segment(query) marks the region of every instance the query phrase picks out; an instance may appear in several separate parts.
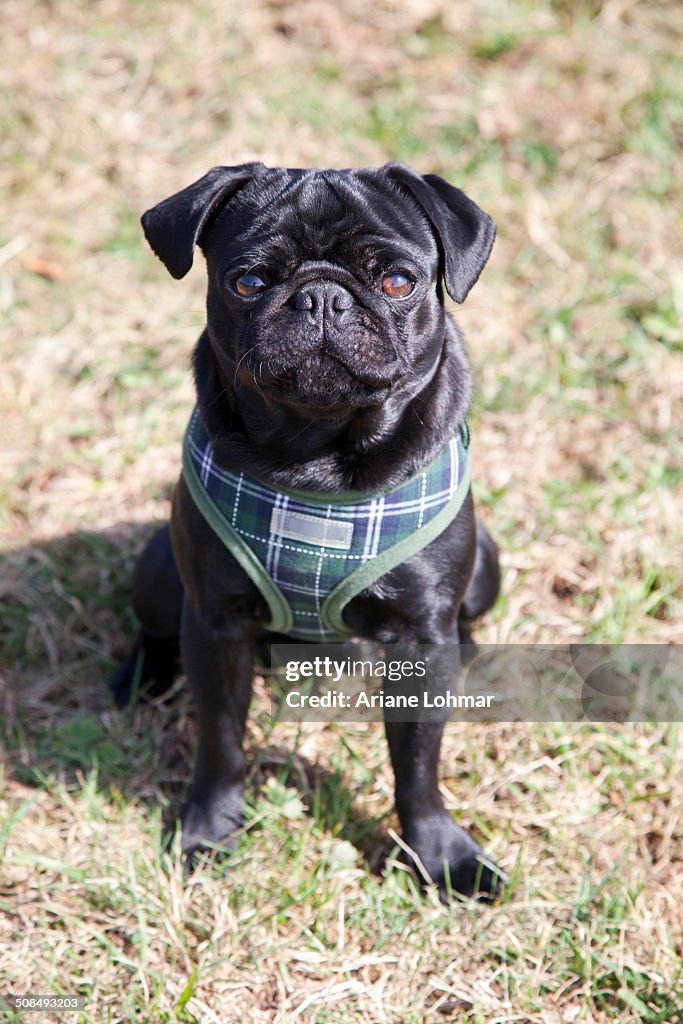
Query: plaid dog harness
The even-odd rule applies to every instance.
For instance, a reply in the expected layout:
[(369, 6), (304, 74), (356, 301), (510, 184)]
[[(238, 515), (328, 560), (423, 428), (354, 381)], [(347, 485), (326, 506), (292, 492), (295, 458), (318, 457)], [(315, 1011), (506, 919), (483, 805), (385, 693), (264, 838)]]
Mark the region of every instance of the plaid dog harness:
[(196, 408), (186, 431), (183, 450), (183, 470), (186, 483), (198, 508), (264, 597), (272, 614), (268, 629), (305, 641), (340, 641), (353, 634), (343, 620), (343, 611), (349, 601), (381, 576), (429, 544), (453, 521), (465, 499), (470, 483), (469, 431), (466, 423), (429, 466), (414, 477), (386, 493), (370, 496), (354, 493), (335, 494), (274, 489), (259, 480), (221, 468), (214, 461), (213, 448)]

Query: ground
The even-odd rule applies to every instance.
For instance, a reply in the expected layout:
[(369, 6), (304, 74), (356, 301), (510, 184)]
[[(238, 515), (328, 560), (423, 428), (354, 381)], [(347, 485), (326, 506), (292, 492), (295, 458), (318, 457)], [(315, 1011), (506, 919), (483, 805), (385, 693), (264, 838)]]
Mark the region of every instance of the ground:
[(342, 167), (397, 159), (449, 178), (494, 216), (500, 229), (492, 261), (456, 318), (467, 340), (478, 386), (472, 417), (476, 501), (503, 552), (503, 597), (477, 634), (487, 642), (668, 644), (683, 638), (681, 491), (683, 115), (683, 9), (678, 2), (443, 0), (323, 2), (4, 0), (0, 182), (6, 200), (0, 231), (2, 466), (0, 529), (5, 553), (0, 571), (3, 770), (0, 776), (0, 994), (81, 993), (87, 1002), (82, 1014), (44, 1015), (45, 1021), (417, 1024), (421, 1022), (681, 1022), (683, 885), (682, 762), (678, 725), (451, 725), (443, 748), (446, 803), (511, 875), (500, 902), (443, 908), (396, 863), (390, 777), (380, 727), (273, 723), (267, 687), (260, 678), (250, 729), (249, 822), (231, 862), (183, 876), (176, 843), (165, 844), (190, 778), (195, 733), (190, 701), (180, 681), (174, 698), (115, 714), (104, 683), (135, 631), (128, 598), (134, 555), (154, 525), (166, 518), (192, 395), (188, 356), (203, 320), (203, 267), (175, 283), (144, 246), (139, 213), (216, 165), (255, 159), (274, 164)]

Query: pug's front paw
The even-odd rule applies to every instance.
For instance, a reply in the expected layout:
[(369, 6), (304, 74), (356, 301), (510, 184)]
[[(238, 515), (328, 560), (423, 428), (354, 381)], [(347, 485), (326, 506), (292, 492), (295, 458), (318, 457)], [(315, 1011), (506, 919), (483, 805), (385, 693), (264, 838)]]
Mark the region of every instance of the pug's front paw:
[(404, 830), (403, 839), (407, 848), (403, 850), (404, 859), (411, 864), (423, 885), (428, 885), (430, 881), (436, 884), (442, 903), (448, 903), (452, 894), (494, 900), (506, 878), (501, 869), (485, 855), (480, 847), (470, 835), (456, 824), (446, 810), (442, 814), (427, 816), (409, 824)]
[(195, 788), (191, 793), (182, 813), (182, 826), (181, 849), (186, 858), (186, 866), (191, 869), (194, 861), (199, 854), (210, 852), (230, 852), (235, 849), (238, 843), (238, 832), (244, 822), (242, 786), (219, 791), (207, 791)]

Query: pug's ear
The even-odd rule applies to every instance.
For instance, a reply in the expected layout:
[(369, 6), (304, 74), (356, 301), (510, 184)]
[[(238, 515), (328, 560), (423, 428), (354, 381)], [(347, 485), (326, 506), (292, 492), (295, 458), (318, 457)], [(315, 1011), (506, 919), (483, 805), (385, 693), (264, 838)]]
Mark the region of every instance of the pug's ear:
[(406, 166), (399, 164), (389, 164), (383, 169), (393, 181), (412, 196), (422, 209), (430, 222), (440, 249), (444, 282), (448, 293), (457, 303), (462, 303), (477, 280), (489, 257), (496, 236), (496, 227), (493, 219), (461, 191), (437, 175), (419, 175)]
[(213, 215), (233, 198), (237, 192), (265, 169), (262, 163), (250, 163), (231, 167), (216, 166), (197, 181), (144, 213), (141, 219), (144, 232), (150, 247), (165, 265), (174, 278), (179, 279), (186, 275), (192, 266), (195, 245), (200, 244), (202, 232)]

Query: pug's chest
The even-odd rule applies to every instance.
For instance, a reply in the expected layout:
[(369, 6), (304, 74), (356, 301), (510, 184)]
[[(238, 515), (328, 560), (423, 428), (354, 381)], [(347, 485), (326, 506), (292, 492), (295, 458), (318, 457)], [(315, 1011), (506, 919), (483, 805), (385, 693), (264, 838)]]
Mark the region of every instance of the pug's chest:
[(373, 606), (373, 613), (364, 619), (365, 631), (373, 624), (383, 633), (392, 615), (387, 574), (416, 555), (444, 532), (457, 516), (469, 489), (468, 436), (454, 436), (427, 468), (391, 491), (373, 495), (316, 493), (311, 491), (279, 490), (247, 474), (229, 471), (216, 462), (211, 443), (195, 415), (186, 434), (183, 467), (185, 483), (199, 512), (259, 593), (270, 614), (264, 624), (268, 630), (302, 641), (330, 642), (344, 640), (358, 631), (346, 618), (364, 602)]

